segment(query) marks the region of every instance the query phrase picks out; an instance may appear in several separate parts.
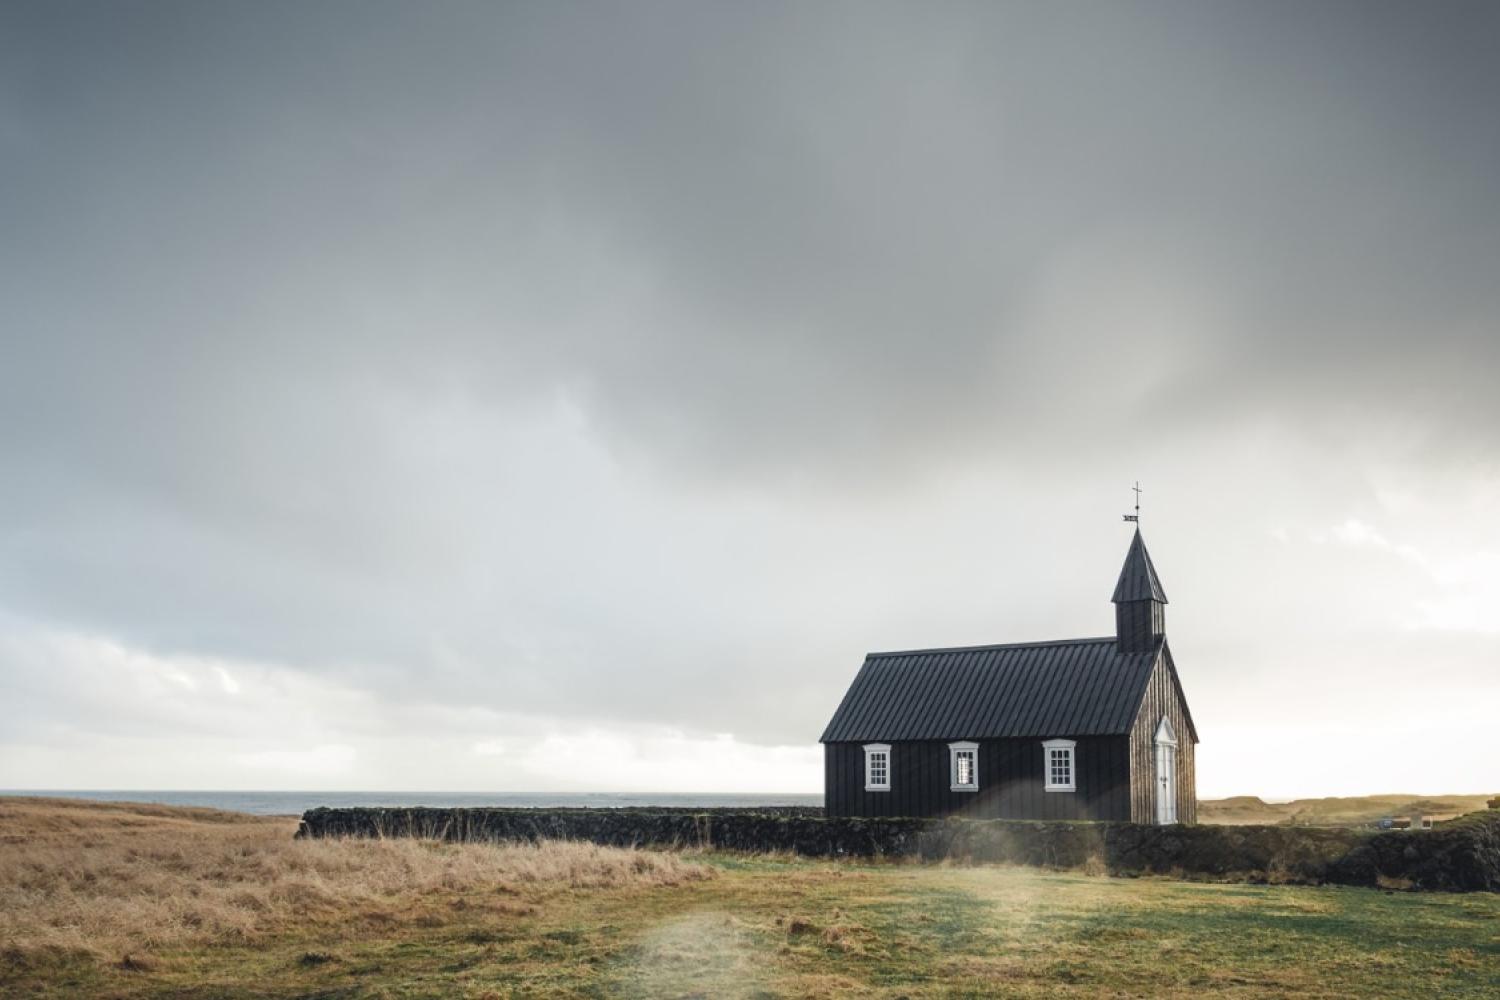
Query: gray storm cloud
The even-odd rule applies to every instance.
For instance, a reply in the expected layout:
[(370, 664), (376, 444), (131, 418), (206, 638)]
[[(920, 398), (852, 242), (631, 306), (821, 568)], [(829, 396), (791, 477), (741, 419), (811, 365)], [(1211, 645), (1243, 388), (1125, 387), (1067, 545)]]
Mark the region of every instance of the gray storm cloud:
[[(1198, 658), (1209, 718), (1272, 702), (1307, 662), (1334, 688), (1401, 676), (1408, 637), (1459, 690), (1492, 694), (1496, 631), (1473, 595), (1492, 593), (1500, 458), (1500, 116), (1500, 20), (1487, 5), (883, 4), (205, 5), (9, 3), (0, 14), (0, 607), (12, 629), (106, 637), (154, 654), (273, 662), (386, 699), (669, 725), (767, 743), (810, 743), (865, 647), (994, 641), (1105, 631), (1126, 484), (1146, 479), (1151, 543), (1174, 598), (1172, 630)], [(84, 732), (111, 712), (79, 701), (47, 658), (13, 652), (5, 684)], [(1263, 634), (1255, 613), (1273, 613), (1304, 652), (1292, 655)]]

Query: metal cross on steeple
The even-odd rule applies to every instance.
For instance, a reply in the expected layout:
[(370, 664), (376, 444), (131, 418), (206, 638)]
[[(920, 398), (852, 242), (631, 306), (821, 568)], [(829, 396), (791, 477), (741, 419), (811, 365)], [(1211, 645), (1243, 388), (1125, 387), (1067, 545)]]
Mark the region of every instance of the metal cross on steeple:
[(1142, 492), (1138, 480), (1132, 488), (1136, 495), (1134, 508), (1135, 512), (1133, 515), (1123, 515), (1124, 521), (1131, 522), (1139, 522), (1140, 513), (1140, 495)]

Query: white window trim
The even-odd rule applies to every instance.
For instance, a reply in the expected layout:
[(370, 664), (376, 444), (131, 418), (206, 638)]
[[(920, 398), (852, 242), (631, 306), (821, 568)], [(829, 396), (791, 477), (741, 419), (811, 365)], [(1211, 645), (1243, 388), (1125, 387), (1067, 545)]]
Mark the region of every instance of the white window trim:
[[(979, 743), (970, 741), (958, 741), (949, 744), (950, 754), (950, 790), (956, 792), (978, 792), (979, 753)], [(972, 781), (967, 784), (961, 784), (958, 780), (958, 755), (960, 751), (970, 751), (973, 755), (973, 768), (971, 774)]]
[[(1065, 739), (1051, 739), (1043, 742), (1044, 752), (1044, 791), (1049, 792), (1076, 792), (1077, 767), (1076, 754), (1076, 741)], [(1053, 783), (1051, 775), (1052, 750), (1067, 750), (1069, 782), (1065, 783)]]
[[(892, 762), (891, 745), (882, 743), (873, 743), (863, 745), (865, 757), (865, 791), (870, 792), (889, 792), (891, 787), (891, 768)], [(874, 753), (883, 753), (885, 757), (885, 782), (881, 784), (873, 784), (871, 778), (871, 758)]]

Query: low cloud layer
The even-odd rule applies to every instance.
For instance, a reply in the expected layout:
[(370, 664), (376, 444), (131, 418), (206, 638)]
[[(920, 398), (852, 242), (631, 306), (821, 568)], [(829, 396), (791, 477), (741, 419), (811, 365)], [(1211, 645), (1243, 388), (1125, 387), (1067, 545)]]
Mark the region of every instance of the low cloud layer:
[[(1452, 707), (1494, 702), (1500, 565), (1500, 127), (1493, 113), (1500, 20), (1484, 6), (1215, 6), (804, 5), (450, 6), (438, 13), (398, 5), (86, 6), (11, 3), (0, 17), (0, 621), (0, 785), (562, 788), (585, 752), (598, 787), (702, 790), (729, 771), (742, 789), (818, 789), (816, 738), (865, 650), (1107, 633), (1129, 483), (1144, 482), (1147, 535), (1172, 601), (1168, 623), (1202, 735), (1202, 792), (1481, 791), (1500, 750), (1491, 726)], [(1263, 747), (1336, 730), (1343, 754), (1316, 773)]]

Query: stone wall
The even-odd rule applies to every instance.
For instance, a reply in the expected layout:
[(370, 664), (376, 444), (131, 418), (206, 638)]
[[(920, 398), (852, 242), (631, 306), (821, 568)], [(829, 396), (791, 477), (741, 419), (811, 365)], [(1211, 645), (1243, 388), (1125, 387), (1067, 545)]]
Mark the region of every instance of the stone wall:
[(788, 807), (747, 809), (543, 809), (319, 808), (305, 813), (298, 837), (418, 837), (450, 841), (584, 840), (607, 845), (706, 848), (753, 852), (790, 852), (813, 857), (903, 857), (970, 862), (996, 862), (1104, 872), (1117, 875), (1160, 874), (1199, 879), (1364, 885), (1447, 891), (1500, 891), (1500, 812), (1476, 813), (1429, 830), (1380, 832), (1277, 826), (1184, 826), (956, 819), (826, 818), (815, 808)]

